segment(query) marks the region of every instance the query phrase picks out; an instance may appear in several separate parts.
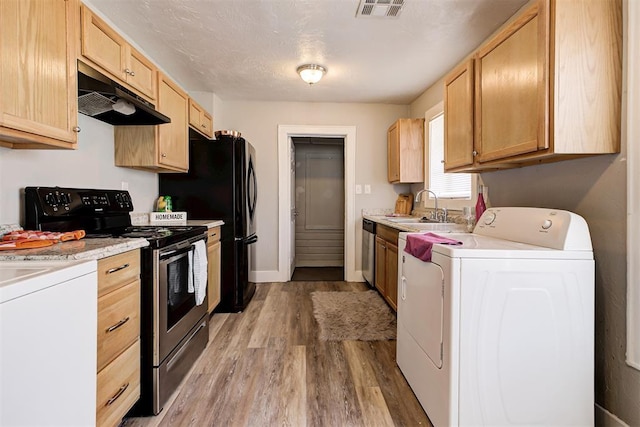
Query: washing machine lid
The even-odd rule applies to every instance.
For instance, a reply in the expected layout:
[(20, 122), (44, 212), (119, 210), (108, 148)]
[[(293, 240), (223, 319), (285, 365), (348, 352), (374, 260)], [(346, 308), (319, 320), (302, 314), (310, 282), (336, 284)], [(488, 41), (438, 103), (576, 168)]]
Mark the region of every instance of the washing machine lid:
[(574, 251), (560, 250), (518, 242), (479, 235), (478, 234), (456, 233), (446, 234), (445, 237), (462, 242), (462, 245), (456, 246), (440, 244), (435, 244), (432, 250), (433, 254), (440, 254), (452, 258), (502, 258), (525, 259), (593, 259), (593, 254), (592, 250)]
[(572, 212), (554, 209), (518, 207), (504, 207), (502, 208), (490, 208), (481, 216), (472, 234), (460, 233), (447, 234), (442, 236), (463, 242), (460, 246), (437, 244), (433, 246), (433, 253), (451, 257), (492, 258), (565, 259), (593, 259), (592, 247), (587, 223), (582, 217)]

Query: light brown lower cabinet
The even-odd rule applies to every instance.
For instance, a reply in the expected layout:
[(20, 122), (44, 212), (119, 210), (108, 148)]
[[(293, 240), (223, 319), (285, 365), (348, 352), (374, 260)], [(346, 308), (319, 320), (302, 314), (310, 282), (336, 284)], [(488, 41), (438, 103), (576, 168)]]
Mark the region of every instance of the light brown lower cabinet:
[(376, 230), (375, 280), (375, 285), (380, 293), (394, 310), (397, 310), (397, 283), (398, 261), (398, 230), (378, 224)]
[(221, 300), (220, 280), (221, 245), (220, 240), (220, 227), (212, 227), (208, 232), (207, 248), (208, 266), (208, 283), (207, 287), (208, 301), (208, 311), (210, 314), (214, 310)]
[(98, 286), (97, 375), (96, 417), (97, 426), (118, 426), (125, 415), (140, 397), (140, 250), (135, 250), (98, 260)]

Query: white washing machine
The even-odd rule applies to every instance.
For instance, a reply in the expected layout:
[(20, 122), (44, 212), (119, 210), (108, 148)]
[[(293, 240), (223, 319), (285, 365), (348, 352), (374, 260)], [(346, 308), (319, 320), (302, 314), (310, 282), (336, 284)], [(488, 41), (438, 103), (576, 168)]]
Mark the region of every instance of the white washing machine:
[(491, 208), (484, 213), (472, 234), (449, 234), (445, 236), (462, 242), (462, 246), (434, 245), (431, 262), (424, 262), (404, 251), (408, 233), (401, 233), (399, 239), (397, 363), (434, 426), (493, 426), (516, 425), (539, 426), (588, 426), (594, 423), (594, 262), (588, 226), (582, 217), (567, 211), (514, 207), (510, 208)]

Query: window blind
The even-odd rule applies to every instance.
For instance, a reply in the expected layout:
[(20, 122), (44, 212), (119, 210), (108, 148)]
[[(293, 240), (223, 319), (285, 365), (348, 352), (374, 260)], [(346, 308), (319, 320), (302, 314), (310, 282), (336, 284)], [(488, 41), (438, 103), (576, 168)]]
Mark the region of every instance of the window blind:
[(444, 114), (442, 113), (428, 120), (429, 150), (429, 188), (437, 194), (438, 198), (463, 199), (471, 199), (471, 175), (460, 173), (444, 173)]

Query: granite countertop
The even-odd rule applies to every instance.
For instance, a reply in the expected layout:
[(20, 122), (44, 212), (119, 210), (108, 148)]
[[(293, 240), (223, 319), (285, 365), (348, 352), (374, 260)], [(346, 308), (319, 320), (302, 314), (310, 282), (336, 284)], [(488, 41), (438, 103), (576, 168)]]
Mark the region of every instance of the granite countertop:
[[(414, 225), (413, 223), (405, 223), (390, 221), (388, 215), (379, 215), (363, 214), (363, 218), (368, 219), (377, 223), (405, 232), (424, 232), (447, 233), (453, 232), (460, 233), (466, 233), (465, 228), (463, 224), (457, 224), (450, 229), (449, 228), (445, 229), (445, 224), (437, 223), (433, 223), (433, 229), (427, 229), (423, 223), (418, 223)], [(452, 226), (446, 225), (447, 228)]]
[[(148, 241), (143, 238), (84, 238), (80, 240), (57, 243), (48, 247), (29, 249), (0, 251), (0, 261), (10, 261), (55, 260), (70, 260), (99, 259), (148, 246)], [(211, 228), (225, 224), (220, 220), (188, 220), (186, 225), (195, 226), (205, 226)], [(22, 229), (18, 224), (0, 224), (0, 237), (9, 232)], [(137, 223), (136, 225), (149, 225), (148, 220), (146, 224)]]
[(194, 226), (198, 225), (196, 226), (202, 225), (206, 226), (209, 228), (213, 228), (215, 227), (224, 225), (224, 221), (220, 220), (187, 220), (187, 225)]
[(51, 246), (31, 249), (14, 250), (0, 251), (0, 261), (11, 261), (52, 260), (67, 260), (100, 259), (132, 250), (141, 248), (149, 245), (148, 240), (141, 238), (82, 238), (84, 239), (58, 243)]

